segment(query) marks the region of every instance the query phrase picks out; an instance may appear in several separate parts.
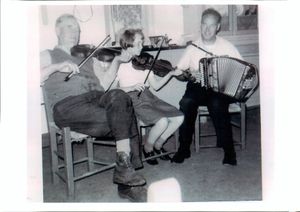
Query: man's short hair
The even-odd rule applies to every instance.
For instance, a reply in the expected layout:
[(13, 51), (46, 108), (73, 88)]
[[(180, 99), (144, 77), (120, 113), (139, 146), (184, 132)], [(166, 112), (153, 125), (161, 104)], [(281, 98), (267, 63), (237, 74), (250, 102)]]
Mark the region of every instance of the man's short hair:
[(221, 15), (219, 12), (212, 8), (207, 8), (209, 9), (204, 10), (202, 14), (202, 18), (207, 15), (213, 15), (215, 16), (218, 23), (221, 23), (222, 16)]
[(59, 27), (62, 22), (67, 19), (72, 19), (76, 21), (77, 23), (77, 21), (76, 17), (70, 14), (65, 14), (61, 15), (61, 16), (57, 18), (55, 25), (56, 28)]

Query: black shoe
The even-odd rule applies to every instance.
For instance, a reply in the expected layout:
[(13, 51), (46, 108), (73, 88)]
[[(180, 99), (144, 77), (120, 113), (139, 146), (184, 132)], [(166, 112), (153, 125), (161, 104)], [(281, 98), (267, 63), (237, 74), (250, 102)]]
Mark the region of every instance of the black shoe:
[(190, 151), (178, 151), (178, 153), (177, 151), (171, 160), (171, 162), (179, 163), (183, 163), (184, 161), (184, 159), (190, 158), (191, 154)]
[[(154, 152), (158, 155), (165, 153), (169, 152), (167, 151), (163, 148), (162, 148), (159, 150), (158, 150), (154, 148)], [(167, 155), (165, 155), (158, 157), (162, 160), (166, 161), (171, 160), (171, 157), (170, 156), (166, 154)]]
[(146, 202), (147, 200), (147, 189), (141, 186), (136, 187), (132, 187), (123, 185), (118, 185), (118, 193), (121, 198), (127, 199), (131, 201), (132, 202)]
[(146, 184), (146, 181), (143, 176), (139, 175), (134, 169), (131, 163), (128, 155), (124, 152), (117, 152), (116, 160), (116, 164), (113, 175), (113, 182), (117, 184), (119, 184), (131, 186), (140, 186)]
[(154, 151), (148, 152), (150, 153), (145, 152), (144, 148), (143, 151), (143, 153), (147, 163), (151, 165), (157, 165), (158, 163), (157, 159), (153, 158), (155, 159), (147, 159), (147, 158), (155, 156)]
[(229, 154), (225, 153), (223, 161), (222, 160), (223, 165), (227, 165), (236, 166), (237, 164), (236, 155), (235, 153)]

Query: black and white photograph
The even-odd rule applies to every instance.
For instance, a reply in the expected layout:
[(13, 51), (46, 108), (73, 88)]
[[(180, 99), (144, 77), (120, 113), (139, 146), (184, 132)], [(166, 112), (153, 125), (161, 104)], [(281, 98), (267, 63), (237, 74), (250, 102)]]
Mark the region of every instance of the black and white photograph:
[(2, 158), (4, 171), (1, 177), (3, 211), (167, 211), (296, 211), (300, 210), (296, 194), (299, 189), (299, 181), (297, 129), (297, 83), (298, 75), (291, 60), (295, 53), (290, 52), (293, 34), (289, 14), (295, 14), (292, 4), (287, 1), (173, 1), (32, 1), (16, 1), (6, 0), (1, 6), (1, 135), (5, 135)]
[(259, 79), (258, 5), (62, 5), (41, 5), (40, 9), (40, 51), (41, 81), (45, 116), (43, 137), (43, 196), (45, 202), (140, 202), (153, 201), (162, 202), (175, 201), (190, 202), (213, 201), (258, 201), (262, 199)]

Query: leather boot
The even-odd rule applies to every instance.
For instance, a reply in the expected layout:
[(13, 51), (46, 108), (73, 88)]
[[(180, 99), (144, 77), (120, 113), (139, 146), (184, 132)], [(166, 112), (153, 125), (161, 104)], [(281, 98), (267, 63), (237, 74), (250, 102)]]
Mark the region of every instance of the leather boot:
[(130, 161), (130, 157), (124, 152), (117, 152), (116, 157), (116, 166), (114, 170), (113, 178), (113, 182), (117, 184), (119, 184), (131, 186), (140, 186), (146, 184), (146, 180), (140, 175), (135, 171)]
[(123, 185), (118, 185), (118, 193), (121, 198), (124, 198), (129, 200), (132, 202), (146, 202), (147, 200), (147, 189), (142, 186), (138, 186), (134, 187)]

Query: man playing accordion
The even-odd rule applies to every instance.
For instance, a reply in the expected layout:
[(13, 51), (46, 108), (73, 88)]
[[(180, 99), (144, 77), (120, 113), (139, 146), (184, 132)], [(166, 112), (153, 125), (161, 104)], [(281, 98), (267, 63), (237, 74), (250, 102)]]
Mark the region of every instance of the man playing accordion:
[(231, 125), (230, 124), (230, 116), (228, 110), (229, 105), (232, 100), (225, 95), (208, 90), (201, 84), (202, 76), (199, 71), (199, 61), (201, 58), (208, 57), (215, 55), (219, 56), (226, 55), (235, 58), (241, 59), (241, 55), (233, 44), (217, 35), (220, 29), (221, 19), (221, 15), (216, 10), (209, 8), (202, 13), (201, 28), (201, 37), (188, 46), (182, 56), (177, 65), (177, 68), (181, 70), (185, 70), (189, 69), (192, 75), (196, 78), (196, 82), (188, 82), (185, 93), (180, 102), (180, 109), (185, 115), (184, 121), (179, 130), (179, 137), (180, 145), (178, 150), (172, 159), (172, 162), (180, 163), (184, 162), (185, 159), (190, 157), (190, 147), (194, 131), (194, 127), (197, 114), (197, 110), (200, 105), (207, 106), (210, 115), (214, 124), (217, 136), (217, 146), (223, 148), (224, 154), (223, 164), (232, 165), (237, 165), (236, 155), (233, 142)]

